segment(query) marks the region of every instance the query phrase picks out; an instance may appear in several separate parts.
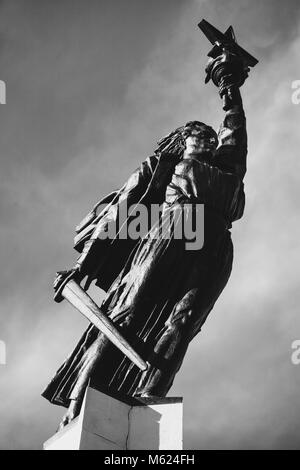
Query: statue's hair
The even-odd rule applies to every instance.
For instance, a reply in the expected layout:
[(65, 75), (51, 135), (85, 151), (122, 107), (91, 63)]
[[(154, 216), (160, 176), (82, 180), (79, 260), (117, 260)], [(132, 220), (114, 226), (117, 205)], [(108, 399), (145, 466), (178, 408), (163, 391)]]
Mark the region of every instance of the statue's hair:
[(198, 126), (204, 127), (204, 125), (214, 138), (218, 141), (218, 137), (216, 133), (213, 128), (200, 121), (189, 121), (183, 126), (179, 127), (158, 141), (158, 146), (155, 151), (156, 154), (163, 153), (173, 154), (180, 157), (183, 152), (185, 148), (185, 144), (184, 133), (189, 131)]

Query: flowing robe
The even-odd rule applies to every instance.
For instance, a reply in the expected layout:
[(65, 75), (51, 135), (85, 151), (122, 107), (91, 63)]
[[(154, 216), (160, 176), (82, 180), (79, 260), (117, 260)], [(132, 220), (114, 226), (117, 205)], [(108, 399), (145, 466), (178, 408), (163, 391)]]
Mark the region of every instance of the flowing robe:
[[(102, 308), (138, 352), (150, 365), (147, 371), (142, 372), (133, 364), (92, 325), (88, 327), (74, 350), (57, 372), (43, 393), (44, 397), (57, 405), (68, 406), (71, 399), (81, 399), (88, 383), (100, 390), (134, 396), (145, 393), (165, 397), (172, 384), (175, 376), (181, 365), (189, 343), (199, 331), (227, 282), (231, 273), (233, 252), (230, 229), (232, 222), (242, 217), (245, 203), (243, 180), (246, 169), (247, 141), (245, 118), (242, 107), (227, 112), (219, 133), (219, 147), (213, 159), (208, 161), (183, 160), (173, 154), (160, 153), (148, 158), (131, 176), (122, 188), (99, 202), (78, 227), (75, 239), (75, 248), (82, 253), (82, 268), (87, 277), (87, 285), (92, 281), (107, 292)], [(98, 238), (92, 245), (88, 244), (96, 232), (106, 231), (109, 223), (118, 221), (121, 205), (125, 203), (129, 207), (140, 202), (150, 208), (151, 204), (164, 204), (164, 209), (171, 217), (171, 238), (159, 237), (158, 225), (154, 224), (146, 235), (137, 240), (115, 238), (111, 240)], [(198, 250), (186, 250), (186, 239), (175, 239), (174, 235), (178, 219), (174, 211), (187, 203), (193, 207), (198, 203), (204, 204), (204, 246)], [(104, 202), (107, 206), (99, 214)]]

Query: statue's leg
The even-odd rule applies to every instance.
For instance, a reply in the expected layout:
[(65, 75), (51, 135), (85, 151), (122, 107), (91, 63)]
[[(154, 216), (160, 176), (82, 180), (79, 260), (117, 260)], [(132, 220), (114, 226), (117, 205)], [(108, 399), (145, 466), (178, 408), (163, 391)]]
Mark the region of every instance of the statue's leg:
[(60, 424), (58, 430), (60, 430), (68, 424), (79, 415), (85, 392), (87, 386), (92, 374), (96, 367), (98, 362), (102, 359), (110, 344), (108, 339), (102, 334), (100, 334), (84, 355), (80, 363), (80, 366), (78, 372), (78, 377), (74, 386), (68, 398), (70, 401), (69, 407)]
[(151, 367), (143, 375), (137, 391), (137, 395), (142, 396), (165, 396), (171, 386), (175, 376), (181, 365), (189, 344), (191, 336), (191, 327), (190, 323), (191, 313), (189, 310), (179, 321), (174, 321), (170, 317), (161, 336), (156, 345), (153, 353), (149, 360)]
[(192, 339), (201, 329), (216, 301), (227, 283), (230, 276), (232, 264), (232, 247), (231, 240), (228, 238), (228, 244), (215, 268), (211, 269), (210, 264), (199, 265), (195, 265), (191, 271), (191, 275), (185, 287), (185, 293), (174, 307), (157, 340), (154, 348), (154, 352), (148, 360), (151, 366), (148, 370), (144, 372), (138, 386), (136, 394), (144, 396), (165, 396), (173, 383), (174, 378), (182, 363), (189, 344)]

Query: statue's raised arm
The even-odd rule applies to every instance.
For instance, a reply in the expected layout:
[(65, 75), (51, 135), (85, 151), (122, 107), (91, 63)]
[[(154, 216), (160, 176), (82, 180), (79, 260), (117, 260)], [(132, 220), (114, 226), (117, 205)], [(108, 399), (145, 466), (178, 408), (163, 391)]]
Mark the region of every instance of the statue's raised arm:
[(246, 79), (251, 68), (257, 64), (259, 61), (250, 54), (237, 43), (233, 28), (230, 26), (224, 34), (218, 30), (204, 19), (198, 25), (199, 27), (213, 45), (213, 47), (207, 55), (211, 57), (206, 68), (206, 75), (205, 84), (211, 80), (219, 89), (219, 94), (223, 102), (223, 108), (226, 113), (218, 134), (219, 144), (216, 154), (214, 158), (217, 165), (225, 171), (235, 172), (242, 180), (246, 171), (247, 141), (246, 122), (240, 90)]

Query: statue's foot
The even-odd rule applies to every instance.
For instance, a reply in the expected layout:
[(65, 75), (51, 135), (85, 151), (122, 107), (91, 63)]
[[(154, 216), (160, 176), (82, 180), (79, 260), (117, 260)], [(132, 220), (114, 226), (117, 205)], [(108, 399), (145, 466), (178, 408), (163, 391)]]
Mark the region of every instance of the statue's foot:
[(64, 427), (71, 423), (71, 421), (77, 417), (79, 415), (81, 407), (81, 401), (77, 400), (71, 400), (68, 410), (62, 419), (57, 430), (57, 432), (61, 431)]

